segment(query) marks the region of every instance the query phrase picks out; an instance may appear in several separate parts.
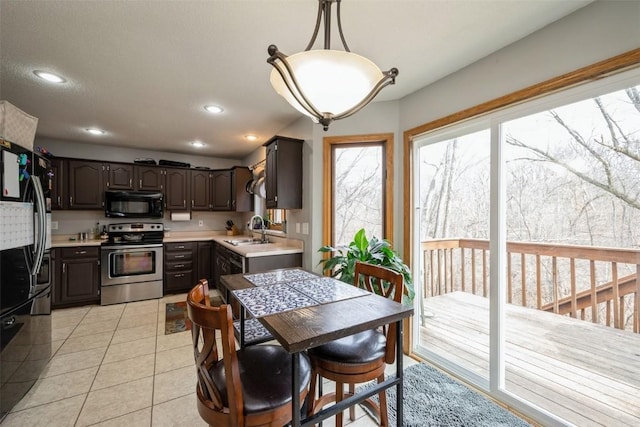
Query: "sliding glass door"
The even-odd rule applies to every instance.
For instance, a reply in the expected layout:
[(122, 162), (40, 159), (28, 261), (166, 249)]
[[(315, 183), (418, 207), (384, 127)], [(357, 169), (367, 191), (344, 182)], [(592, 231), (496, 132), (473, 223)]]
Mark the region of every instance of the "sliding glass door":
[(586, 425), (640, 425), (640, 417), (640, 277), (640, 71), (634, 71), (491, 114), (482, 118), (413, 139), (414, 177), (413, 267), (419, 314), (415, 316), (414, 349), (420, 355), (542, 423)]
[(472, 128), (463, 128), (457, 132), (434, 135), (422, 141), (417, 151), (419, 178), (416, 189), (419, 212), (418, 218), (420, 278), (414, 282), (420, 286), (420, 320), (419, 349), (444, 364), (451, 364), (461, 367), (478, 381), (487, 383), (489, 371), (489, 290), (488, 261), (489, 213), (490, 131), (481, 124)]
[(577, 425), (635, 425), (639, 423), (640, 359), (637, 351), (627, 351), (631, 347), (640, 348), (638, 329), (638, 276), (640, 229), (640, 85), (626, 88), (504, 122), (502, 128), (507, 190), (506, 204), (507, 244), (505, 355), (506, 391), (511, 392)]

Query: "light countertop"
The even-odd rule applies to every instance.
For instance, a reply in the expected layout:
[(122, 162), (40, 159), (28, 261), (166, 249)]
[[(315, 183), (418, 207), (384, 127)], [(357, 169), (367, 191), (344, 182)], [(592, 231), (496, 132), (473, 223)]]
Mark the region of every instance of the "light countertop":
[[(214, 241), (231, 250), (245, 257), (257, 257), (299, 253), (303, 253), (303, 241), (295, 239), (289, 239), (282, 237), (270, 235), (266, 236), (273, 243), (263, 244), (235, 246), (224, 241), (226, 240), (248, 238), (244, 235), (229, 236), (223, 231), (183, 232), (165, 232), (164, 243), (179, 242)], [(75, 235), (52, 235), (52, 248), (88, 246), (100, 246), (103, 240), (90, 239), (83, 241), (78, 241)], [(257, 234), (253, 238), (260, 238)], [(69, 240), (73, 238), (77, 240)]]

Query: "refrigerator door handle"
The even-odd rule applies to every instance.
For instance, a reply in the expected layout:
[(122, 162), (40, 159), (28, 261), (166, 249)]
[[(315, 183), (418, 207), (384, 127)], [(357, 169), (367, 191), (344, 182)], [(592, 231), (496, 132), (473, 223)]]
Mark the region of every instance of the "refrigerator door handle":
[(34, 203), (37, 207), (37, 220), (38, 234), (37, 232), (38, 239), (34, 242), (35, 256), (33, 266), (32, 275), (37, 275), (40, 270), (44, 257), (46, 242), (46, 207), (44, 194), (40, 180), (37, 176), (32, 176), (31, 180), (33, 184), (35, 197)]

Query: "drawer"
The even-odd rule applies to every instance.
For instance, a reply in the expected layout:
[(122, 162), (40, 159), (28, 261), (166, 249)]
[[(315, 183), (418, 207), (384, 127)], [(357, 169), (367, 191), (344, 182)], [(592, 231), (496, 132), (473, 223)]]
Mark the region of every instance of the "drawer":
[(82, 246), (80, 247), (73, 247), (59, 248), (60, 259), (79, 258), (99, 258), (99, 254), (100, 248), (92, 246)]
[(173, 243), (166, 243), (165, 246), (165, 251), (167, 252), (184, 251), (191, 251), (196, 248), (194, 242), (175, 242)]
[(185, 270), (192, 270), (193, 268), (193, 262), (191, 261), (178, 261), (176, 262), (166, 262), (164, 268), (165, 268), (165, 272), (181, 272)]
[(186, 270), (181, 272), (177, 272), (165, 273), (164, 286), (165, 290), (186, 290), (190, 289), (195, 286), (195, 282), (193, 278), (193, 274), (192, 270)]
[(193, 253), (190, 251), (184, 252), (186, 251), (181, 251), (183, 252), (165, 252), (164, 256), (165, 258), (165, 263), (184, 261), (191, 261), (193, 258)]

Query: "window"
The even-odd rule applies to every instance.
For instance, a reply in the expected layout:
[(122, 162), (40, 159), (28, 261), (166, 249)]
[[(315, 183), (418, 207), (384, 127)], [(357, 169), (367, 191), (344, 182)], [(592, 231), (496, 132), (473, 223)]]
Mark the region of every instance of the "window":
[(268, 230), (285, 231), (286, 233), (286, 210), (282, 209), (268, 209), (266, 214), (266, 218), (268, 222)]
[(368, 237), (375, 236), (392, 241), (392, 218), (393, 134), (383, 134), (381, 135), (372, 135), (325, 138), (324, 160), (325, 164), (324, 175), (324, 244), (335, 246), (348, 245), (359, 228), (364, 228)]

